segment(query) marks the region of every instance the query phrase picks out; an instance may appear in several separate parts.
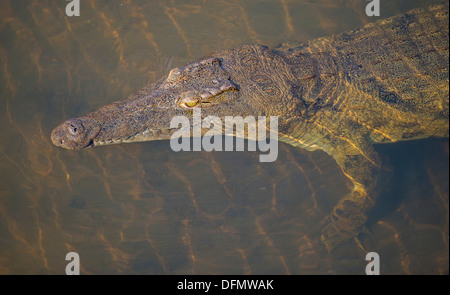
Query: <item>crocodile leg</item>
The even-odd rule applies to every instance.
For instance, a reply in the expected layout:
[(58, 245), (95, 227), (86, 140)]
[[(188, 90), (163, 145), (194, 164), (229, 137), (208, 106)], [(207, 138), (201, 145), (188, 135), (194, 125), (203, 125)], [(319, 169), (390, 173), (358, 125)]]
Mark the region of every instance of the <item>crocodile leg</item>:
[(346, 176), (352, 181), (353, 185), (352, 191), (338, 202), (322, 229), (321, 235), (321, 239), (330, 253), (337, 248), (340, 244), (357, 236), (361, 229), (367, 221), (367, 213), (372, 208), (375, 203), (375, 199), (378, 193), (376, 190), (380, 181), (381, 169), (381, 165), (378, 154), (374, 150), (372, 146), (368, 143), (361, 145), (339, 140), (339, 141), (335, 148), (330, 151), (336, 161)]

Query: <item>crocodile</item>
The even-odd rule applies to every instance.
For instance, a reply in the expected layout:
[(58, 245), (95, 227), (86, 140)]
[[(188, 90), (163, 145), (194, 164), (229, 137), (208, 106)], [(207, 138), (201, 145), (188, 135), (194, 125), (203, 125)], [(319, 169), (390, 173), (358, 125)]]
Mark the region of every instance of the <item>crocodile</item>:
[[(201, 109), (202, 118), (212, 115), (223, 119), (227, 116), (278, 116), (278, 141), (309, 150), (322, 150), (333, 157), (354, 188), (339, 201), (320, 230), (320, 239), (330, 252), (346, 241), (356, 237), (363, 228), (383, 184), (383, 164), (373, 145), (409, 140), (449, 136), (449, 37), (448, 16), (449, 8), (447, 4), (412, 10), (404, 14), (377, 21), (355, 30), (306, 42), (288, 42), (272, 49), (262, 45), (247, 45), (215, 52), (186, 66), (174, 68), (162, 79), (148, 85), (124, 99), (105, 106), (87, 115), (65, 121), (52, 131), (51, 138), (54, 145), (73, 150), (111, 144), (169, 139), (178, 130), (169, 124), (174, 116), (186, 116), (192, 119), (195, 109)], [(209, 129), (201, 128), (203, 135)]]

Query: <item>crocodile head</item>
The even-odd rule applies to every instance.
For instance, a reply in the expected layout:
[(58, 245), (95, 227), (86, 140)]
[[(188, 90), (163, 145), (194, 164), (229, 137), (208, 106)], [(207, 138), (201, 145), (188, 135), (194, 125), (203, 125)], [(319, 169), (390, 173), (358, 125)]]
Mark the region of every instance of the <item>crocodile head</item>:
[(244, 46), (240, 48), (217, 52), (209, 57), (182, 67), (172, 69), (167, 76), (155, 83), (149, 85), (125, 99), (105, 106), (85, 116), (68, 120), (52, 130), (51, 139), (55, 145), (69, 149), (77, 149), (108, 144), (168, 139), (178, 129), (170, 128), (170, 121), (175, 116), (185, 116), (192, 119), (194, 109), (201, 108), (202, 118), (212, 115), (223, 119), (227, 116), (272, 116), (284, 114), (297, 107), (292, 99), (289, 79), (284, 62), (264, 46)]

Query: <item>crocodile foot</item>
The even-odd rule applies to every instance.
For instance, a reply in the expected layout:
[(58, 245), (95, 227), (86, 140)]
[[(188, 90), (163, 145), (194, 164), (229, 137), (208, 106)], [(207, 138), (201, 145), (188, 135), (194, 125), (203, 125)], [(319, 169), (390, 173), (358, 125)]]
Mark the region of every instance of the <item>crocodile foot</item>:
[(332, 214), (327, 219), (322, 226), (321, 235), (321, 241), (326, 247), (329, 253), (333, 253), (337, 247), (357, 236), (363, 227), (367, 220), (366, 214), (368, 209), (368, 203), (367, 196), (357, 191), (354, 191), (343, 198), (333, 210)]

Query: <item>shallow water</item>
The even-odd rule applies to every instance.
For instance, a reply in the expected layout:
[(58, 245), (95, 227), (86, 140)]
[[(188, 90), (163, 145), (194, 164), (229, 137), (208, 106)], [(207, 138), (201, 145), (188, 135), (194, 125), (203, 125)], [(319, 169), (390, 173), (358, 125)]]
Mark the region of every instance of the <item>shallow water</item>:
[[(65, 274), (65, 254), (73, 250), (81, 255), (81, 274), (363, 274), (366, 266), (365, 254), (373, 250), (380, 254), (382, 274), (448, 274), (448, 255), (449, 141), (434, 139), (380, 146), (376, 149), (392, 163), (394, 184), (380, 199), (370, 216), (366, 232), (347, 245), (335, 256), (330, 256), (318, 239), (320, 223), (340, 198), (349, 191), (350, 184), (332, 159), (323, 152), (308, 152), (280, 143), (279, 159), (273, 163), (259, 163), (257, 154), (250, 152), (172, 152), (168, 142), (154, 142), (109, 146), (75, 152), (61, 149), (51, 145), (50, 132), (60, 121), (88, 113), (103, 105), (120, 99), (179, 66), (219, 49), (257, 43), (275, 46), (287, 40), (303, 41), (352, 29), (375, 20), (364, 14), (365, 1), (292, 1), (178, 1), (81, 1), (80, 17), (68, 17), (64, 14), (66, 1), (0, 1), (0, 274)], [(405, 1), (382, 1), (381, 12), (382, 18), (441, 1)]]

